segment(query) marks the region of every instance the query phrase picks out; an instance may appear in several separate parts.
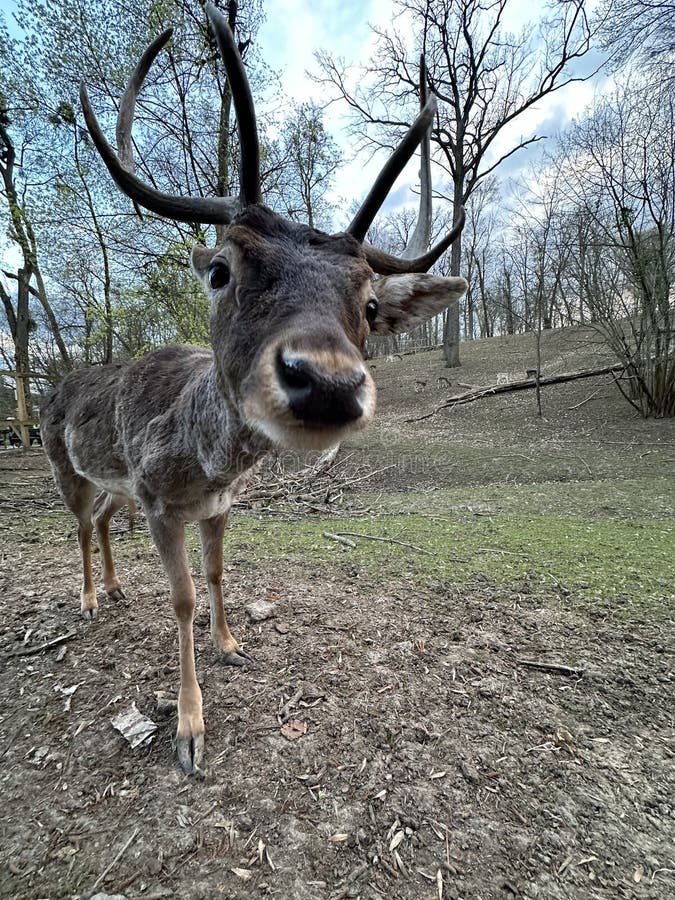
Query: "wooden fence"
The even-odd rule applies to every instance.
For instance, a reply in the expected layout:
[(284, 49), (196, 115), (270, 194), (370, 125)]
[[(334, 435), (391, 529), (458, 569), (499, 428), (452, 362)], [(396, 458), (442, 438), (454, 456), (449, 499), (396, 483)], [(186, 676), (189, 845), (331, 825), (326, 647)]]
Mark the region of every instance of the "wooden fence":
[(12, 370), (0, 370), (0, 377), (12, 378), (15, 384), (16, 406), (16, 416), (1, 420), (0, 421), (2, 447), (6, 446), (6, 437), (13, 433), (18, 437), (23, 448), (29, 448), (33, 440), (39, 441), (39, 419), (32, 415), (28, 408), (27, 401), (26, 381), (30, 379), (46, 381), (50, 380), (43, 374), (31, 372), (22, 373)]

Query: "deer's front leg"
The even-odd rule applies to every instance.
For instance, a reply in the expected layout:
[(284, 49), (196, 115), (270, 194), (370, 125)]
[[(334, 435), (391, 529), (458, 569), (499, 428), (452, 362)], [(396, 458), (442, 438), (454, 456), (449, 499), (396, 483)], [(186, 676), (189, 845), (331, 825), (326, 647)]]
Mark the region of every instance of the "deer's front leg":
[(196, 677), (193, 634), (193, 620), (196, 594), (193, 580), (190, 573), (184, 538), (184, 525), (179, 521), (155, 518), (148, 514), (148, 524), (169, 580), (172, 603), (178, 626), (180, 670), (180, 686), (178, 704), (178, 725), (176, 739), (177, 754), (181, 765), (186, 774), (195, 774), (201, 766), (204, 747), (204, 726), (202, 712), (202, 694)]
[(210, 620), (212, 640), (217, 649), (222, 652), (224, 662), (229, 665), (242, 666), (252, 658), (241, 649), (229, 630), (225, 615), (222, 585), (223, 561), (223, 539), (227, 518), (227, 514), (200, 521), (203, 567), (206, 578), (210, 604)]

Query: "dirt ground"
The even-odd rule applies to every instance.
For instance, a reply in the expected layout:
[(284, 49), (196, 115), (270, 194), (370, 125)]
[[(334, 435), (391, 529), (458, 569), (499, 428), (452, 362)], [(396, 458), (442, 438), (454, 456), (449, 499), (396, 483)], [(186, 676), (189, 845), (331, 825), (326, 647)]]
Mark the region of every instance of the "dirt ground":
[[(640, 607), (635, 615), (617, 617), (533, 576), (500, 585), (481, 575), (465, 585), (389, 575), (355, 563), (338, 568), (285, 560), (269, 548), (269, 560), (252, 566), (239, 554), (228, 562), (225, 579), (231, 629), (257, 662), (245, 671), (222, 667), (210, 642), (205, 583), (199, 576), (195, 641), (207, 731), (207, 771), (204, 779), (185, 778), (172, 755), (175, 715), (166, 699), (177, 689), (177, 637), (157, 556), (142, 530), (129, 534), (122, 519), (114, 538), (127, 601), (101, 600), (100, 618), (89, 625), (78, 618), (78, 556), (73, 522), (63, 513), (41, 451), (0, 453), (1, 570), (0, 791), (0, 897), (25, 898), (88, 897), (98, 892), (129, 897), (428, 898), (666, 898), (675, 896), (675, 712), (672, 620)], [(672, 434), (624, 414), (630, 458), (640, 471)], [(151, 744), (132, 750), (110, 721), (133, 702), (159, 726)], [(244, 612), (247, 602), (273, 596), (277, 617), (253, 625)], [(458, 421), (446, 415), (427, 432), (451, 447)], [(586, 384), (565, 398), (565, 410), (597, 388)], [(588, 454), (577, 469), (590, 478), (597, 461)], [(565, 664), (562, 671), (526, 666), (523, 661)], [(511, 402), (515, 423), (525, 401), (514, 396)], [(40, 653), (42, 643), (62, 636), (67, 640)], [(523, 461), (513, 461), (513, 480), (522, 475)], [(418, 405), (433, 405), (428, 388)], [(600, 391), (596, 411), (608, 407)], [(475, 424), (485, 440), (490, 426)]]

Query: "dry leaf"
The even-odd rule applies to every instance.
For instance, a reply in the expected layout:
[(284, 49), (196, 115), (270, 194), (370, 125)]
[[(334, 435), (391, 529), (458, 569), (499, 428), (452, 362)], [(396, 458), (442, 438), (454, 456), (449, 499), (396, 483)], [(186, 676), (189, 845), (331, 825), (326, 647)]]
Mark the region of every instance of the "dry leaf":
[(440, 771), (434, 773), (433, 771), (431, 775), (430, 774), (430, 779), (439, 779), (445, 777), (447, 773), (446, 771)]
[(281, 733), (289, 740), (295, 740), (305, 735), (308, 730), (308, 724), (297, 719), (293, 719), (281, 726)]
[(403, 875), (407, 877), (407, 870), (404, 864), (402, 859), (397, 850), (394, 850), (393, 855), (396, 863), (399, 869)]
[(236, 875), (243, 880), (247, 880), (251, 878), (253, 873), (249, 869), (234, 867), (230, 870)]
[(398, 830), (394, 835), (390, 843), (389, 848), (390, 852), (393, 852), (400, 844), (403, 840), (405, 836), (404, 831)]
[(643, 869), (642, 867), (638, 867), (634, 872), (633, 879), (635, 883), (639, 883), (641, 881), (643, 874)]
[(349, 835), (345, 833), (337, 833), (329, 837), (329, 841), (334, 843), (343, 842), (348, 840)]

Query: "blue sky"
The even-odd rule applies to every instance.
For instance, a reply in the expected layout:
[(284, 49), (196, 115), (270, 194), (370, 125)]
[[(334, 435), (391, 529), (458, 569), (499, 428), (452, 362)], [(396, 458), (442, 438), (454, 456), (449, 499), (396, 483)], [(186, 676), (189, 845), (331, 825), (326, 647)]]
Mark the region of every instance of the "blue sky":
[[(368, 60), (373, 51), (374, 39), (369, 24), (385, 30), (394, 24), (403, 34), (411, 32), (404, 20), (395, 18), (396, 4), (390, 0), (294, 0), (290, 16), (288, 0), (265, 0), (266, 21), (258, 36), (259, 52), (269, 65), (280, 73), (284, 90), (294, 100), (325, 100), (320, 87), (306, 73), (319, 71), (313, 53), (323, 50), (356, 66)], [(535, 133), (551, 137), (591, 103), (598, 83), (575, 83), (553, 94), (525, 113), (498, 137), (494, 145), (495, 158), (511, 149), (522, 138)], [(326, 111), (327, 126), (343, 148), (347, 158), (336, 184), (335, 197), (362, 199), (386, 158), (383, 152), (369, 161), (364, 153), (355, 160), (348, 159), (354, 153), (346, 135), (347, 113), (342, 105), (333, 105)], [(511, 0), (508, 9), (508, 29), (516, 33), (533, 18), (539, 18), (545, 11), (545, 3), (529, 0)], [(540, 154), (545, 141), (532, 148), (520, 151), (500, 166), (499, 173), (503, 178), (512, 177), (527, 169)], [(411, 199), (410, 184), (417, 178), (417, 162), (413, 160), (397, 183), (384, 207), (385, 211)]]
[[(374, 39), (370, 25), (385, 29), (394, 24), (403, 33), (411, 33), (404, 20), (394, 18), (397, 11), (394, 0), (291, 0), (264, 0), (266, 20), (258, 34), (258, 51), (268, 65), (280, 74), (284, 91), (294, 101), (314, 100), (320, 103), (326, 99), (321, 88), (306, 73), (319, 71), (313, 53), (323, 50), (356, 66), (368, 60), (373, 51)], [(507, 151), (522, 138), (534, 133), (552, 136), (592, 101), (596, 85), (590, 82), (573, 84), (545, 99), (522, 116), (495, 141), (494, 152), (499, 155)], [(334, 104), (326, 112), (326, 125), (344, 151), (345, 162), (337, 179), (334, 200), (362, 199), (386, 158), (382, 151), (369, 160), (367, 153), (355, 158), (347, 133), (347, 112), (343, 105)], [(508, 28), (517, 33), (533, 16), (537, 18), (544, 12), (545, 3), (529, 0), (510, 0), (508, 11)], [(498, 172), (502, 177), (513, 176), (526, 169), (541, 151), (544, 141), (532, 149), (520, 151), (504, 163)], [(417, 179), (417, 161), (413, 160), (395, 186), (385, 208), (391, 208), (411, 197), (408, 186)], [(11, 13), (15, 6), (14, 0), (0, 0), (0, 8), (11, 28)]]

